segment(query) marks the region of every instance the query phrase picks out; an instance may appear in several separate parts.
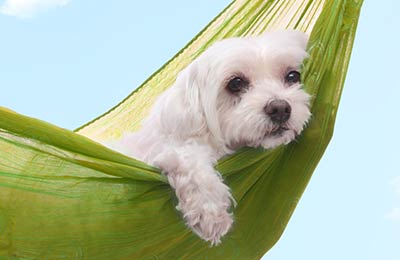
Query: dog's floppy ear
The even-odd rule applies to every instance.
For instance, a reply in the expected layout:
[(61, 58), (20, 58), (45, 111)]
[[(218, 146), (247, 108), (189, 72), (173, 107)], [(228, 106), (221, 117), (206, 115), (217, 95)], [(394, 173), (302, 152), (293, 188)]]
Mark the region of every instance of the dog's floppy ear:
[(200, 94), (197, 77), (197, 71), (194, 64), (191, 64), (179, 73), (175, 82), (171, 87), (164, 92), (158, 101), (157, 107), (160, 117), (159, 119), (165, 132), (173, 133), (182, 137), (187, 137), (195, 135), (199, 135), (207, 129), (204, 113), (201, 105)]

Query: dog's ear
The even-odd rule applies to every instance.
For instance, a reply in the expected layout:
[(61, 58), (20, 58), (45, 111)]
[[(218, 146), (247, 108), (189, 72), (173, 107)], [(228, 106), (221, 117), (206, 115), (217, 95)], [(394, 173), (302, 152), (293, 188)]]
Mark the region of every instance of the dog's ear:
[(221, 134), (216, 105), (218, 93), (218, 87), (216, 81), (210, 80), (210, 71), (207, 65), (202, 64), (199, 58), (192, 63), (178, 74), (176, 81), (170, 88), (165, 91), (154, 106), (152, 116), (147, 120), (155, 120), (161, 124), (160, 127), (166, 134), (172, 134), (176, 136), (180, 136), (182, 139), (195, 136), (200, 136), (208, 134), (214, 137), (214, 141), (222, 142)]
[(199, 135), (207, 129), (204, 112), (201, 105), (200, 94), (200, 90), (198, 84), (198, 72), (194, 64), (191, 64), (179, 73), (175, 82), (171, 87), (164, 92), (158, 101), (155, 109), (159, 110), (157, 114), (161, 117), (157, 118), (161, 124), (162, 129), (169, 133), (183, 137), (187, 137), (195, 135)]

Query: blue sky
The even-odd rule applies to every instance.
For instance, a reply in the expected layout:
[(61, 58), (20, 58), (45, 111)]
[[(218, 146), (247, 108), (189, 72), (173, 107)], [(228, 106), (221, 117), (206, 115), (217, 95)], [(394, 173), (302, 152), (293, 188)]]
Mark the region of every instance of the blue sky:
[[(74, 129), (105, 111), (120, 101), (178, 51), (220, 11), (228, 4), (229, 0), (211, 1), (138, 1), (50, 0), (0, 0), (0, 105), (69, 129)], [(352, 57), (338, 115), (334, 137), (307, 188), (281, 240), (263, 259), (274, 260), (302, 259), (307, 260), (351, 260), (355, 259), (372, 260), (398, 260), (400, 256), (400, 149), (398, 105), (400, 94), (400, 79), (398, 69), (399, 53), (400, 1), (393, 0), (371, 1), (366, 0), (363, 7)]]

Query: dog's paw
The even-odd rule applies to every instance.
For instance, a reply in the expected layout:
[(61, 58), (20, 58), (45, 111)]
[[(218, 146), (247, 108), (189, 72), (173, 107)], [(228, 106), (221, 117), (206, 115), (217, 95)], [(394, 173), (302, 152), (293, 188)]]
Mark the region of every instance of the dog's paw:
[(188, 226), (198, 235), (203, 239), (210, 242), (212, 246), (217, 245), (221, 242), (221, 238), (229, 231), (232, 225), (233, 221), (232, 214), (227, 211), (226, 207), (219, 208), (217, 204), (208, 202), (203, 204), (204, 205), (199, 205), (199, 208), (184, 212), (184, 217)]

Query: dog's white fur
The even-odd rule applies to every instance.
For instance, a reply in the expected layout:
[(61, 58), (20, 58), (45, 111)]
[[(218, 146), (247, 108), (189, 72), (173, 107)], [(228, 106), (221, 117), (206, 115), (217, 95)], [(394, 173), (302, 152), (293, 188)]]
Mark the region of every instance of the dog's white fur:
[[(218, 159), (244, 146), (270, 148), (291, 142), (303, 129), (310, 116), (308, 104), (309, 96), (301, 87), (300, 83), (289, 86), (284, 79), (289, 70), (298, 70), (307, 54), (305, 50), (307, 39), (305, 34), (295, 31), (270, 32), (258, 37), (232, 38), (215, 43), (179, 74), (174, 84), (159, 97), (151, 113), (144, 121), (141, 130), (135, 133), (126, 133), (113, 147), (130, 156), (137, 158), (160, 168), (167, 177), (170, 184), (174, 189), (179, 202), (176, 208), (181, 211), (188, 226), (203, 239), (217, 245), (233, 224), (232, 214), (229, 210), (234, 200), (228, 187), (224, 184), (221, 176), (213, 167)], [(286, 100), (292, 108), (290, 117), (286, 125), (288, 129), (278, 134), (272, 134), (276, 126), (265, 113), (264, 108), (268, 102), (275, 99)], [(233, 77), (240, 75), (249, 80), (248, 89), (237, 95), (230, 93), (227, 89), (227, 82)]]

